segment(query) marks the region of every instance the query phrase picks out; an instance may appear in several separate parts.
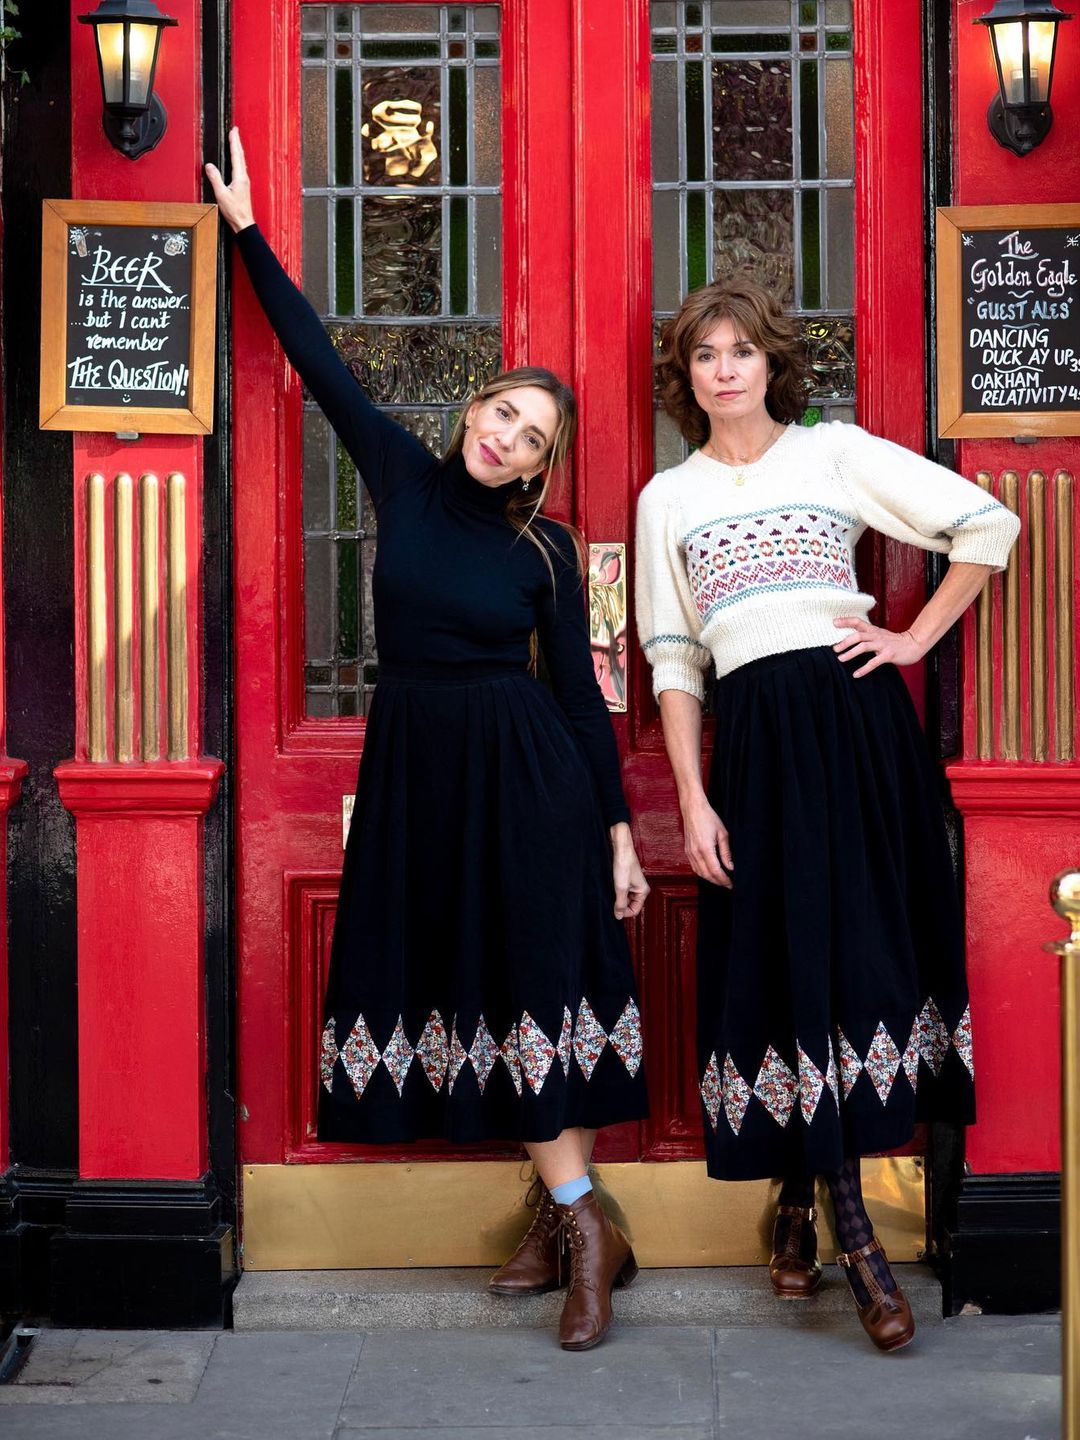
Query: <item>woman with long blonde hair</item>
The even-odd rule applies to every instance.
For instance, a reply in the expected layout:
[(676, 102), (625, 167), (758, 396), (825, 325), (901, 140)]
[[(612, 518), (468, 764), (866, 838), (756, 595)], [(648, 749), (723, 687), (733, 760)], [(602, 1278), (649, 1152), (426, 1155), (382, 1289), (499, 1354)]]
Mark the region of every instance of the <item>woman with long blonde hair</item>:
[[(646, 1115), (640, 1019), (623, 919), (640, 913), (648, 889), (634, 850), (612, 729), (593, 671), (583, 603), (580, 549), (574, 531), (542, 514), (549, 476), (561, 469), (572, 446), (577, 418), (573, 392), (548, 371), (529, 367), (495, 377), (466, 404), (443, 460), (370, 403), (254, 224), (243, 149), (232, 130), (230, 185), (211, 164), (206, 170), (261, 304), (284, 350), (355, 462), (377, 510), (379, 539), (373, 580), (379, 677), (367, 727), (335, 923), (322, 1038), (319, 1138), (342, 1142), (399, 1144), (425, 1138), (523, 1142), (544, 1186), (534, 1223), (518, 1251), (490, 1282), (495, 1294), (520, 1295), (569, 1286), (559, 1329), (563, 1348), (584, 1350), (600, 1342), (611, 1322), (611, 1290), (637, 1273), (631, 1246), (596, 1204), (587, 1170), (596, 1129)], [(551, 690), (529, 675), (530, 639), (536, 633), (551, 680)]]

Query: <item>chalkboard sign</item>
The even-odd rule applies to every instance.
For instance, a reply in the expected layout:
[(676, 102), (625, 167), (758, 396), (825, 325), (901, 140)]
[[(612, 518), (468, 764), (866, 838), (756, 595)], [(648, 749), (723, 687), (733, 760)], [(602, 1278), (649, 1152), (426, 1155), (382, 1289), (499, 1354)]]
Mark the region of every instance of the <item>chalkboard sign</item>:
[(43, 219), (41, 403), (40, 424), (47, 429), (206, 433), (212, 429), (217, 207), (200, 205), (45, 201)]
[(1080, 435), (1080, 205), (955, 207), (937, 210), (938, 300), (939, 434), (944, 437)]

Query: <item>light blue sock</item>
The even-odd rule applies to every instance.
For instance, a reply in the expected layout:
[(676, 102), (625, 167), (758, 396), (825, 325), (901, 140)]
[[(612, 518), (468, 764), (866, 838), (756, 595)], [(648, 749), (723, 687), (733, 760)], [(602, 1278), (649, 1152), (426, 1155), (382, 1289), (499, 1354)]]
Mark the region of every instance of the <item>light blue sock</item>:
[(558, 1205), (569, 1205), (591, 1191), (593, 1187), (587, 1174), (575, 1179), (570, 1180), (553, 1188), (550, 1193)]

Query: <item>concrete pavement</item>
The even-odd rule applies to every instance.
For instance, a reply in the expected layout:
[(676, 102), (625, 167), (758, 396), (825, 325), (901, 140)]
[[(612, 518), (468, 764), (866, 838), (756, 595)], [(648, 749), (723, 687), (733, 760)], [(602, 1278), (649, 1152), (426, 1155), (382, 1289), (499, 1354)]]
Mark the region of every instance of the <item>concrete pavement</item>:
[(587, 1435), (602, 1440), (782, 1440), (830, 1440), (871, 1436), (878, 1440), (1059, 1440), (1059, 1328), (1055, 1317), (967, 1317), (923, 1327), (912, 1347), (882, 1356), (867, 1343), (852, 1314), (825, 1325), (794, 1322), (773, 1326), (622, 1325), (592, 1353), (565, 1354), (547, 1329), (163, 1332), (42, 1331), (15, 1383), (0, 1388), (0, 1434), (7, 1440), (352, 1440), (569, 1440)]

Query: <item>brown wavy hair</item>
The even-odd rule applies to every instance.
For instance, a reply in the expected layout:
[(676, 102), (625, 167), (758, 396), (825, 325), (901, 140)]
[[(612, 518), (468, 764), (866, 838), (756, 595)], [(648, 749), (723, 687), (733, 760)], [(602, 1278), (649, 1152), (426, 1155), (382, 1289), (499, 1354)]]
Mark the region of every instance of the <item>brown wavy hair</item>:
[[(528, 366), (500, 373), (469, 397), (463, 405), (451, 434), (445, 456), (447, 461), (462, 450), (470, 407), (509, 390), (527, 386), (541, 389), (551, 396), (556, 407), (558, 418), (555, 432), (548, 451), (542, 460), (539, 484), (526, 491), (518, 490), (507, 503), (505, 516), (515, 530), (541, 551), (549, 571), (553, 575), (550, 555), (554, 548), (551, 541), (533, 523), (543, 510), (553, 477), (561, 474), (567, 466), (577, 432), (577, 405), (573, 390), (548, 369)], [(573, 542), (580, 576), (587, 570), (587, 557), (583, 538), (576, 528), (552, 517), (545, 517), (550, 524), (558, 525), (568, 533)]]
[(802, 344), (797, 319), (786, 314), (774, 294), (750, 278), (737, 276), (704, 287), (687, 296), (676, 315), (664, 325), (661, 335), (661, 351), (655, 363), (658, 397), (688, 443), (700, 447), (710, 436), (709, 418), (694, 397), (690, 376), (690, 358), (695, 345), (723, 319), (730, 320), (739, 338), (749, 340), (767, 354), (770, 375), (765, 400), (768, 413), (782, 424), (802, 420), (809, 401), (811, 369)]

